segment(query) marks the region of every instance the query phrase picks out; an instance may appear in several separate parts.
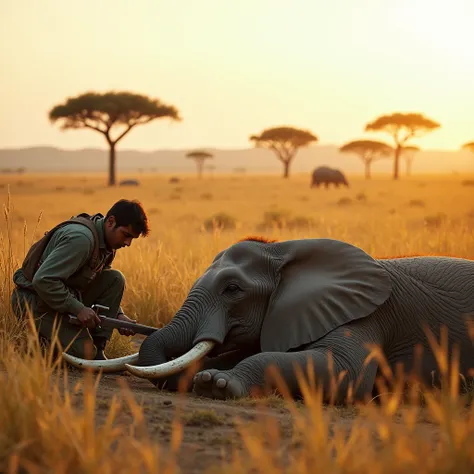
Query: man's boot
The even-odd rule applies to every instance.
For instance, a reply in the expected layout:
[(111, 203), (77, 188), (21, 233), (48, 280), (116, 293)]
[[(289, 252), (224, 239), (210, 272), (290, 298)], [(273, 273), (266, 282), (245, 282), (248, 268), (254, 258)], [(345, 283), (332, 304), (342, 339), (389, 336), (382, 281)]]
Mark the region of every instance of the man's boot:
[(107, 341), (108, 340), (104, 337), (94, 337), (93, 340), (95, 346), (97, 350), (94, 360), (107, 360), (107, 357), (106, 357), (104, 352)]

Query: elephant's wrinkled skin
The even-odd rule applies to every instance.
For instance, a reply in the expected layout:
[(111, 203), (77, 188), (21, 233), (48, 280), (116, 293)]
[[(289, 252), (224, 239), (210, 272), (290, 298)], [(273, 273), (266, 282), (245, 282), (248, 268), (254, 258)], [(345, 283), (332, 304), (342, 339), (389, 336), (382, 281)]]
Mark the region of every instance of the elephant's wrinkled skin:
[[(131, 372), (152, 379), (145, 371), (157, 370), (156, 365), (171, 361), (168, 366), (200, 342), (199, 347), (205, 345), (204, 341), (214, 341), (214, 349), (203, 360), (203, 366), (195, 371), (188, 388), (203, 396), (223, 399), (250, 395), (253, 388), (262, 390), (275, 388), (266, 377), (266, 369), (273, 365), (278, 368), (292, 395), (298, 397), (300, 393), (295, 364), (306, 372), (310, 360), (317, 382), (323, 385), (325, 402), (331, 396), (328, 360), (332, 353), (333, 375), (343, 377), (333, 401), (346, 403), (348, 390), (352, 386), (353, 400), (362, 400), (373, 395), (376, 377), (382, 373), (376, 358), (364, 364), (369, 352), (369, 345), (376, 345), (382, 350), (394, 374), (399, 363), (407, 376), (415, 371), (421, 383), (432, 384), (432, 370), (439, 373), (437, 362), (425, 331), (425, 326), (439, 342), (441, 326), (446, 326), (448, 334), (449, 359), (452, 355), (454, 343), (459, 347), (459, 372), (468, 378), (468, 370), (474, 367), (474, 348), (469, 336), (468, 319), (473, 325), (474, 307), (474, 261), (447, 257), (412, 257), (389, 259), (375, 259), (357, 247), (340, 241), (328, 239), (310, 239), (279, 242), (264, 242), (251, 238), (235, 244), (218, 254), (203, 275), (197, 279), (180, 309), (169, 324), (146, 338), (140, 348), (137, 365), (127, 365)], [(153, 382), (162, 388), (175, 389), (182, 371), (168, 377), (154, 378)], [(423, 348), (421, 365), (414, 356), (416, 344)]]
[(336, 187), (338, 187), (341, 185), (348, 187), (350, 186), (345, 176), (341, 171), (337, 169), (324, 166), (320, 166), (313, 171), (312, 176), (311, 184), (311, 188), (320, 186), (324, 184), (327, 189), (331, 183)]
[[(217, 255), (211, 265), (195, 283), (179, 311), (167, 326), (147, 338), (140, 348), (138, 366), (160, 364), (184, 353), (201, 341), (210, 340), (216, 343), (214, 350), (204, 361), (204, 366), (194, 377), (194, 391), (200, 395), (222, 399), (249, 395), (253, 387), (263, 389), (265, 385), (265, 371), (271, 365), (276, 365), (293, 395), (299, 396), (299, 386), (293, 366), (296, 362), (306, 372), (308, 360), (312, 362), (317, 381), (324, 384), (326, 400), (329, 395), (328, 355), (331, 350), (335, 377), (346, 371), (336, 401), (346, 401), (347, 388), (352, 384), (355, 401), (373, 393), (375, 380), (381, 369), (375, 359), (364, 367), (364, 361), (370, 352), (366, 344), (376, 344), (382, 349), (392, 371), (401, 362), (407, 375), (415, 369), (414, 346), (419, 343), (423, 349), (423, 357), (417, 373), (420, 379), (427, 384), (432, 383), (432, 371), (438, 371), (436, 360), (424, 330), (425, 325), (439, 341), (441, 325), (447, 326), (450, 357), (454, 343), (460, 348), (460, 372), (466, 375), (474, 365), (473, 344), (468, 333), (467, 320), (474, 315), (474, 261), (447, 257), (413, 257), (376, 260), (357, 247), (340, 241), (328, 239), (308, 239), (272, 243), (250, 240), (238, 242)], [(168, 387), (175, 385), (177, 376), (170, 376)]]

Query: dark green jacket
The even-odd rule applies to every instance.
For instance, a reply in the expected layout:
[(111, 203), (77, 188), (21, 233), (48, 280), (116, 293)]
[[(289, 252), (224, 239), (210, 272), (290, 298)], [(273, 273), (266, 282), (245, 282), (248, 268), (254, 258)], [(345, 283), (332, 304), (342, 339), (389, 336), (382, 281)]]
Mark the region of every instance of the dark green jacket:
[[(14, 273), (13, 280), (17, 287), (32, 291), (41, 299), (39, 309), (45, 312), (49, 308), (56, 312), (76, 315), (85, 307), (81, 300), (81, 293), (85, 291), (91, 281), (92, 271), (86, 264), (92, 254), (94, 243), (92, 232), (83, 225), (73, 223), (56, 230), (45, 248), (41, 260), (41, 265), (31, 282), (24, 276), (21, 268)], [(104, 232), (104, 217), (95, 217), (94, 222), (99, 236), (100, 246), (100, 256), (102, 263), (111, 258), (113, 252), (106, 247)], [(103, 268), (110, 268), (110, 263)], [(124, 312), (120, 307), (118, 313)]]

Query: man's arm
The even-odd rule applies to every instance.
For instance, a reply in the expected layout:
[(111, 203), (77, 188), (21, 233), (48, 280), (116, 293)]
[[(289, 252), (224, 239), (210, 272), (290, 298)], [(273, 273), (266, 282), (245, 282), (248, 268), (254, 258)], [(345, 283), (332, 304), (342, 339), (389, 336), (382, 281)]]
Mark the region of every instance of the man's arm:
[(60, 235), (54, 248), (41, 265), (33, 279), (33, 286), (38, 295), (49, 307), (58, 312), (66, 312), (76, 315), (84, 308), (84, 304), (79, 301), (71, 292), (64, 282), (88, 261), (93, 249), (93, 245), (92, 234), (90, 238), (82, 231), (75, 231)]

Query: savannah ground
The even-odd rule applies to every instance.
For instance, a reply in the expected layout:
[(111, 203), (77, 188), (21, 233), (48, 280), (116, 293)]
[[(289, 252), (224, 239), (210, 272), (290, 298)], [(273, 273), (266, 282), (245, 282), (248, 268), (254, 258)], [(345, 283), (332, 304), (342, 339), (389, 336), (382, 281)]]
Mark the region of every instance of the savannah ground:
[[(80, 212), (105, 212), (119, 198), (140, 199), (149, 213), (153, 233), (119, 252), (113, 266), (121, 270), (128, 281), (122, 305), (126, 313), (142, 323), (160, 326), (170, 320), (185, 298), (193, 282), (210, 263), (217, 252), (246, 235), (262, 235), (279, 240), (312, 237), (328, 237), (347, 241), (378, 257), (419, 254), (440, 254), (474, 258), (474, 176), (415, 176), (395, 182), (386, 176), (367, 181), (350, 175), (351, 189), (309, 189), (309, 174), (291, 176), (287, 181), (278, 176), (180, 176), (181, 182), (172, 184), (167, 175), (127, 175), (141, 180), (141, 187), (105, 187), (105, 175), (27, 175), (0, 175), (0, 191), (5, 214), (1, 225), (0, 326), (0, 471), (39, 473), (180, 472), (279, 473), (325, 473), (474, 472), (474, 409), (468, 395), (458, 398), (449, 391), (459, 380), (455, 375), (442, 390), (428, 390), (420, 399), (416, 385), (403, 403), (399, 385), (386, 388), (379, 404), (343, 408), (322, 406), (317, 389), (307, 389), (306, 404), (298, 402), (294, 405), (276, 396), (261, 400), (217, 401), (157, 391), (150, 382), (127, 375), (89, 376), (73, 369), (67, 371), (48, 354), (43, 355), (23, 325), (13, 318), (10, 307), (11, 277), (32, 242), (58, 222)], [(133, 351), (140, 340), (114, 335), (107, 354), (112, 357)], [(455, 367), (444, 367), (440, 349), (440, 369), (445, 375), (456, 374)], [(211, 219), (218, 214), (225, 229), (213, 228)]]

